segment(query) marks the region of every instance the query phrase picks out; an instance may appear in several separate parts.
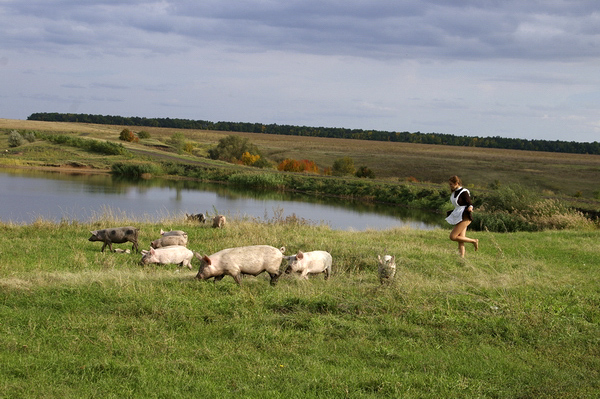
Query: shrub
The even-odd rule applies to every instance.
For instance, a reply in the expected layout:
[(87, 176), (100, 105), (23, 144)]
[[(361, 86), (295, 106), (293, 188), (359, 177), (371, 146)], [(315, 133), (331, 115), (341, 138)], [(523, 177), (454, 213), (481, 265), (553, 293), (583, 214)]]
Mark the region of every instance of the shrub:
[(195, 144), (192, 142), (185, 142), (184, 146), (183, 147), (183, 151), (184, 151), (188, 153), (192, 154), (195, 147)]
[(185, 143), (185, 137), (183, 133), (177, 132), (179, 133), (174, 133), (166, 142), (166, 143), (174, 148), (178, 152), (183, 152), (186, 141)]
[(356, 172), (356, 177), (363, 178), (369, 178), (373, 179), (375, 178), (375, 174), (372, 170), (365, 166), (361, 166)]
[(8, 142), (9, 147), (17, 147), (23, 145), (26, 141), (23, 137), (18, 131), (14, 130), (9, 133)]
[(241, 161), (245, 153), (252, 155), (261, 155), (259, 150), (254, 144), (250, 143), (248, 139), (240, 136), (230, 135), (220, 139), (216, 147), (209, 150), (208, 152), (211, 159), (216, 159), (228, 162), (236, 162)]
[(240, 160), (241, 164), (251, 166), (257, 162), (261, 157), (261, 156), (257, 154), (255, 155), (251, 154), (248, 152), (244, 152)]
[(139, 140), (137, 136), (130, 130), (126, 128), (121, 131), (119, 138), (121, 140), (129, 142), (138, 142)]
[(139, 132), (138, 131), (137, 135), (139, 139), (149, 139), (151, 136), (149, 132), (143, 130)]
[(300, 172), (319, 173), (319, 169), (317, 165), (313, 161), (305, 160), (300, 161), (287, 158), (278, 165), (277, 169), (281, 171), (296, 172)]
[(36, 138), (35, 132), (30, 131), (30, 132), (25, 133), (23, 137), (24, 137), (24, 139), (31, 143), (34, 142), (35, 142)]
[(333, 175), (337, 176), (352, 175), (356, 172), (355, 171), (354, 162), (352, 158), (348, 157), (343, 157), (335, 160), (332, 167)]

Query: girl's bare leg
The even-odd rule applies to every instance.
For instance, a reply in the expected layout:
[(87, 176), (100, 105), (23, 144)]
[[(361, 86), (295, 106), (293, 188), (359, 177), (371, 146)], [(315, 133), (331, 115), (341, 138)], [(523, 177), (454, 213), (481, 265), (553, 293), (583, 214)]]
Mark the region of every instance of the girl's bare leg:
[(468, 225), (472, 222), (468, 221), (462, 221), (457, 224), (452, 230), (450, 234), (450, 240), (458, 242), (459, 255), (464, 258), (465, 253), (465, 249), (464, 244), (465, 242), (474, 244), (475, 250), (479, 249), (478, 248), (478, 239), (473, 239), (466, 237), (466, 232)]

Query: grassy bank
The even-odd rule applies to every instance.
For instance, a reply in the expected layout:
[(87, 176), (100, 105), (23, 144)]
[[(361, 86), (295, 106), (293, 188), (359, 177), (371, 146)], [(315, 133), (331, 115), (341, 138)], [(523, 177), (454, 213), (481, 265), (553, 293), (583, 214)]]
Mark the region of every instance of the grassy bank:
[[(0, 241), (0, 343), (0, 393), (10, 398), (153, 397), (359, 398), (392, 397), (415, 398), (592, 398), (600, 394), (600, 272), (597, 267), (600, 231), (553, 231), (534, 233), (472, 233), (482, 244), (477, 254), (469, 247), (466, 259), (460, 260), (446, 230), (421, 231), (408, 229), (358, 232), (333, 231), (326, 227), (307, 225), (296, 219), (234, 220), (222, 231), (169, 219), (158, 224), (102, 218), (90, 224), (37, 222), (26, 226), (2, 224), (5, 240)], [(285, 245), (289, 255), (299, 250), (330, 250), (334, 259), (334, 274), (328, 282), (317, 276), (306, 283), (286, 275), (272, 288), (265, 276), (245, 278), (239, 288), (229, 276), (217, 284), (194, 280), (195, 271), (178, 271), (176, 266), (139, 267), (140, 254), (99, 253), (100, 244), (87, 241), (89, 230), (118, 224), (139, 226), (141, 247), (146, 248), (161, 228), (187, 230), (191, 249), (208, 254), (228, 247), (254, 244)], [(394, 285), (380, 287), (376, 273), (376, 256), (386, 251), (397, 256), (398, 272)]]

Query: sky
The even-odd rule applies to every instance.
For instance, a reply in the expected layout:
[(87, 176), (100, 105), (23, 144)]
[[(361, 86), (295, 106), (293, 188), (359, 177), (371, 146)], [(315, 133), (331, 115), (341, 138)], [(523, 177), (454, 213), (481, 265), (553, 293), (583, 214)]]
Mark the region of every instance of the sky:
[(0, 0), (0, 118), (23, 119), (36, 112), (74, 113), (292, 125), (390, 131), (433, 132), (463, 136), (500, 137), (588, 142), (600, 141), (600, 0), (205, 0), (155, 1), (133, 0)]

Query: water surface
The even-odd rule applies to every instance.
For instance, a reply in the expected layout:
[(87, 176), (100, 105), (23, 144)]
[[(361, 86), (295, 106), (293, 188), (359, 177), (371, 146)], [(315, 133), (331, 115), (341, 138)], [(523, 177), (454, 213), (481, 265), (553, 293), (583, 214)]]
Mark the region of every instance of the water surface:
[(184, 217), (185, 213), (221, 213), (231, 218), (244, 217), (257, 218), (262, 220), (292, 216), (312, 222), (326, 224), (335, 229), (352, 230), (381, 229), (408, 226), (417, 229), (431, 229), (439, 226), (440, 215), (388, 205), (362, 203), (331, 198), (314, 197), (300, 194), (250, 190), (231, 187), (226, 185), (160, 179), (142, 180), (134, 182), (121, 179), (107, 174), (71, 173), (37, 171), (14, 169), (0, 169), (0, 221), (28, 224), (38, 219), (57, 221), (87, 221), (94, 220), (108, 213), (132, 219), (141, 219), (149, 221), (157, 221), (172, 217)]

